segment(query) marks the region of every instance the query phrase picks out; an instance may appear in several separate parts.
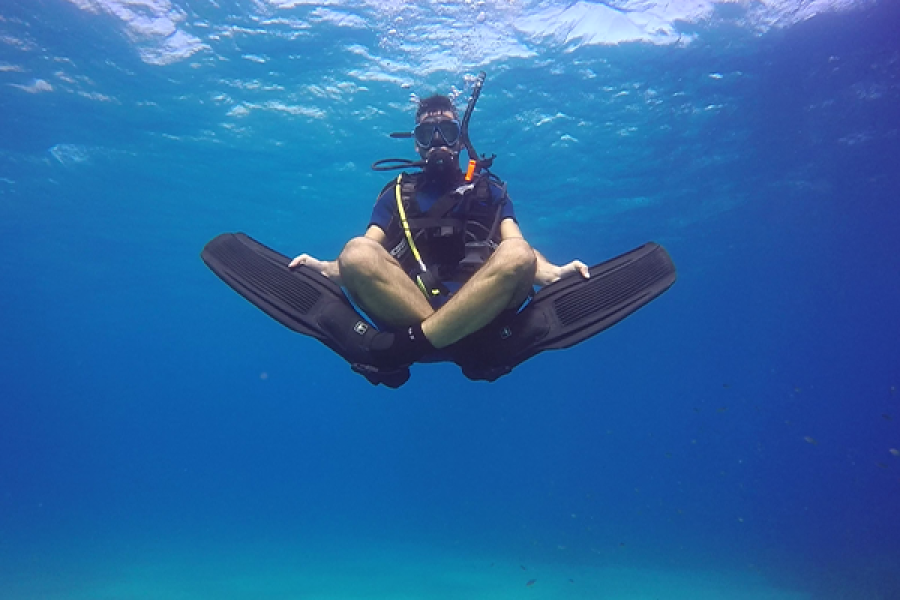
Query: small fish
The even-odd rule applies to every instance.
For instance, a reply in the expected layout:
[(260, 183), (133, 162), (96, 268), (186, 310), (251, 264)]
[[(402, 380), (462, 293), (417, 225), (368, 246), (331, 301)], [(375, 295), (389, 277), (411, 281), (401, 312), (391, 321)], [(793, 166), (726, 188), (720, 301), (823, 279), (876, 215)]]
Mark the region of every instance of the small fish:
[(533, 586), (536, 582), (536, 579), (531, 579), (527, 581), (525, 585), (528, 587), (529, 587)]
[(526, 571), (527, 569), (527, 567), (523, 565), (520, 565), (521, 570)]
[(727, 407), (721, 407), (716, 411), (719, 413), (723, 413), (727, 411)]
[(814, 445), (818, 445), (818, 441), (813, 438), (810, 436), (805, 436), (804, 439), (807, 443)]
[(881, 468), (883, 469), (887, 469), (888, 467), (888, 465), (884, 463), (880, 462), (877, 462), (876, 465)]
[(900, 450), (899, 450), (895, 448), (890, 448), (889, 451), (892, 455), (896, 457), (900, 457)]
[(885, 413), (881, 415), (883, 419), (890, 421), (892, 419), (891, 415)]

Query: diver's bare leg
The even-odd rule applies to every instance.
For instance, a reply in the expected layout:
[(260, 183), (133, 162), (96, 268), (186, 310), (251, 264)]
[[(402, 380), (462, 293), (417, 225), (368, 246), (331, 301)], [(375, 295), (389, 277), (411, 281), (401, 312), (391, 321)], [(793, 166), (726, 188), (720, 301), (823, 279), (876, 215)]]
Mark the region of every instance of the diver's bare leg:
[(417, 286), (403, 270), (398, 262), (379, 243), (364, 237), (357, 237), (349, 241), (337, 259), (343, 284), (352, 297), (368, 315), (377, 321), (393, 329), (404, 328), (422, 321), (431, 315), (434, 311)]
[(490, 258), (447, 303), (422, 322), (422, 331), (434, 347), (443, 348), (478, 330), (490, 322), (506, 308), (518, 306), (525, 300), (532, 289), (536, 270), (536, 259), (533, 249), (523, 238), (512, 238), (503, 241)]

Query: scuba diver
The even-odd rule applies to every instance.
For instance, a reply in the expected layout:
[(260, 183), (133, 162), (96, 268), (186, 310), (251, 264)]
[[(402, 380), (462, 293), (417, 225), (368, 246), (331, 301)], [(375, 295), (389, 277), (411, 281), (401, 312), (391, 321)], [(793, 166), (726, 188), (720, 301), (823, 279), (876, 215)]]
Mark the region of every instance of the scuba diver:
[[(243, 234), (221, 234), (206, 245), (200, 257), (226, 283), (267, 314), (294, 331), (316, 338), (335, 351), (371, 383), (397, 388), (410, 378), (409, 366), (417, 362), (455, 361), (469, 379), (494, 381), (525, 360), (545, 350), (570, 347), (615, 324), (663, 293), (676, 280), (675, 268), (664, 248), (652, 242), (591, 268), (579, 260), (555, 266), (524, 239), (504, 183), (489, 171), (495, 157), (477, 156), (467, 128), (486, 76), (482, 71), (476, 79), (462, 121), (451, 98), (437, 94), (419, 101), (413, 131), (390, 134), (395, 138), (413, 138), (420, 160), (384, 159), (372, 165), (376, 171), (411, 168), (386, 185), (379, 196), (364, 235), (349, 240), (335, 261), (323, 261), (304, 253), (291, 260)], [(460, 166), (460, 152), (465, 147), (469, 160), (465, 173)]]
[(586, 263), (576, 260), (562, 266), (553, 265), (529, 245), (520, 231), (505, 185), (484, 169), (466, 176), (459, 166), (465, 132), (451, 98), (437, 95), (419, 101), (413, 134), (416, 149), (423, 162), (421, 173), (400, 176), (385, 187), (375, 206), (365, 235), (350, 240), (335, 261), (320, 261), (304, 253), (290, 261), (290, 268), (308, 265), (345, 288), (355, 303), (383, 330), (374, 340), (372, 352), (382, 367), (404, 367), (479, 330), (505, 310), (516, 310), (532, 295), (534, 285), (545, 286), (572, 272), (588, 279), (589, 273)]

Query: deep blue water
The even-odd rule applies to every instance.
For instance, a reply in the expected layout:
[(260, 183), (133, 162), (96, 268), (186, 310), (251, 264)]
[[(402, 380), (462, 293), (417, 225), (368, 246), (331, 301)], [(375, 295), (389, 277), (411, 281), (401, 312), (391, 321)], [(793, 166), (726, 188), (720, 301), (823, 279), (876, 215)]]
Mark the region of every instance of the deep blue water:
[[(0, 596), (6, 598), (449, 598), (504, 597), (637, 598), (657, 596), (581, 585), (600, 570), (744, 574), (805, 598), (900, 599), (900, 310), (900, 110), (900, 64), (895, 3), (820, 16), (762, 33), (742, 27), (740, 10), (684, 29), (698, 35), (689, 45), (533, 43), (534, 56), (459, 57), (460, 65), (425, 71), (413, 52), (378, 39), (385, 26), (362, 3), (347, 10), (371, 23), (354, 28), (312, 18), (313, 5), (269, 11), (310, 20), (296, 39), (237, 31), (211, 38), (227, 24), (274, 31), (283, 25), (249, 17), (255, 6), (184, 5), (186, 27), (210, 46), (182, 59), (154, 65), (118, 18), (57, 0), (4, 4), (0, 28)], [(411, 148), (386, 136), (411, 122), (410, 92), (445, 91), (482, 67), (489, 75), (471, 126), (478, 150), (496, 153), (526, 237), (552, 261), (598, 262), (652, 239), (666, 246), (679, 268), (679, 282), (665, 295), (598, 338), (566, 351), (543, 354), (494, 384), (468, 382), (451, 365), (417, 365), (410, 383), (397, 391), (372, 387), (320, 344), (282, 329), (222, 284), (198, 260), (203, 243), (222, 231), (244, 231), (287, 254), (334, 258), (346, 240), (362, 232), (385, 177), (367, 170), (377, 158), (411, 155)], [(476, 576), (422, 591), (436, 574), (430, 551), (462, 561)], [(317, 590), (275, 580), (304, 569), (330, 574)], [(727, 579), (717, 598), (752, 598), (738, 579)], [(411, 575), (399, 566), (419, 559), (423, 566)]]

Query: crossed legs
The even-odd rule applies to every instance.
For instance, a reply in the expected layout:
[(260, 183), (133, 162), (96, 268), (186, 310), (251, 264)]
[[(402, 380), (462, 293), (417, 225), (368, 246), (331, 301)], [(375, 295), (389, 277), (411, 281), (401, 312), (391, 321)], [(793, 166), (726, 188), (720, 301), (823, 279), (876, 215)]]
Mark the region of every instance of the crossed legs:
[(447, 303), (438, 310), (434, 310), (417, 286), (403, 270), (398, 262), (376, 241), (363, 237), (358, 237), (349, 241), (338, 258), (342, 281), (353, 299), (373, 318), (393, 329), (401, 329), (420, 322), (423, 332), (434, 347), (443, 348), (476, 331), (486, 325), (505, 309), (518, 307), (532, 291), (536, 269), (536, 258), (531, 246), (522, 238), (512, 238), (502, 241), (492, 256)]

